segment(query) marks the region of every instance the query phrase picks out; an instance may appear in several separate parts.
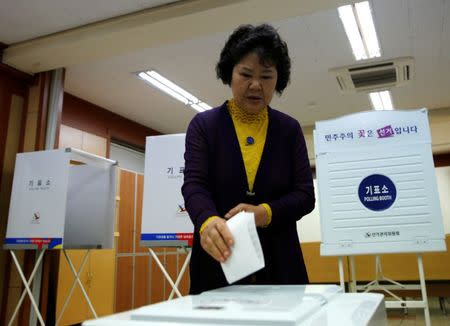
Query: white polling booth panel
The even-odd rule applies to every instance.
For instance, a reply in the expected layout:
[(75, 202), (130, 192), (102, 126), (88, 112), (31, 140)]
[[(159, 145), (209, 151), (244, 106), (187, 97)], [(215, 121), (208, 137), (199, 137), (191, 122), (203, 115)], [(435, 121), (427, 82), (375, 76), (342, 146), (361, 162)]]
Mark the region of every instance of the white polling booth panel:
[(331, 120), (317, 122), (314, 137), (316, 157), (316, 169), (319, 193), (322, 241), (321, 248), (321, 255), (336, 255), (411, 252), (446, 251), (445, 239), (431, 148), (431, 139), (426, 109), (411, 111), (370, 111), (357, 113)]
[(192, 245), (193, 237), (193, 225), (185, 208), (184, 200), (181, 191), (184, 178), (184, 166), (185, 134), (174, 134), (172, 135), (152, 136), (146, 137), (145, 168), (142, 222), (140, 244), (145, 247), (171, 246), (178, 247), (186, 247)]
[(329, 285), (236, 285), (215, 290), (207, 291), (197, 295), (192, 295), (139, 308), (128, 312), (85, 322), (84, 326), (119, 325), (246, 325), (289, 325), (293, 326), (302, 325), (386, 325), (386, 316), (383, 295), (370, 293), (358, 294), (345, 294), (340, 286)]
[(113, 248), (115, 209), (116, 183), (116, 162), (71, 148), (32, 152), (17, 154), (6, 235), (4, 249), (66, 249)]

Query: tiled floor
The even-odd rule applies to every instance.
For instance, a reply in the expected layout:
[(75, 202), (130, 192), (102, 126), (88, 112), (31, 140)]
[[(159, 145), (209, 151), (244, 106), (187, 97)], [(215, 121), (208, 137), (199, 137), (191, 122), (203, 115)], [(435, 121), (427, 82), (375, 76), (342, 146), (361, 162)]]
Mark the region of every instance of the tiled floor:
[[(420, 326), (425, 325), (424, 313), (424, 309), (414, 309), (408, 308), (406, 315), (403, 309), (387, 309), (388, 323), (389, 326)], [(439, 299), (436, 297), (430, 297), (428, 301), (429, 301), (429, 306), (431, 321), (431, 326), (450, 326), (450, 298), (446, 298), (447, 316), (443, 313), (440, 307)]]

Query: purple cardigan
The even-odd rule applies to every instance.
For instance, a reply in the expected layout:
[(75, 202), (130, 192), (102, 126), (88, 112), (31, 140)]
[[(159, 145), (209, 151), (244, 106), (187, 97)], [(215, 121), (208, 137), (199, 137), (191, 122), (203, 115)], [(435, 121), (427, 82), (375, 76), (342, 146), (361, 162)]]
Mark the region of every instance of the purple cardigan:
[(207, 254), (200, 245), (199, 230), (203, 222), (209, 217), (214, 215), (223, 216), (230, 209), (240, 203), (258, 204), (269, 203), (273, 214), (271, 224), (266, 228), (257, 228), (265, 259), (265, 268), (238, 282), (240, 284), (254, 283), (261, 284), (304, 284), (309, 282), (300, 247), (296, 226), (296, 221), (313, 210), (315, 202), (313, 183), (305, 142), (299, 123), (289, 116), (273, 109), (268, 109), (269, 122), (266, 141), (258, 170), (255, 179), (253, 193), (249, 193), (244, 163), (231, 117), (225, 104), (195, 116), (188, 127), (186, 138), (184, 181), (182, 192), (187, 210), (194, 225), (194, 240), (190, 265), (191, 288), (189, 293), (194, 294), (227, 285), (220, 264)]

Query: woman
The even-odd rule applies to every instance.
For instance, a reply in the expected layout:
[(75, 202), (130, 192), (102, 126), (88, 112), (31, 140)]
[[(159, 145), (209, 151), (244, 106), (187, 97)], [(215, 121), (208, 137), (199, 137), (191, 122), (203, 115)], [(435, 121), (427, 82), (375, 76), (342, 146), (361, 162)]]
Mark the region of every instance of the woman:
[(195, 294), (227, 285), (220, 263), (225, 261), (232, 253), (233, 239), (225, 221), (243, 210), (254, 213), (258, 233), (264, 254), (265, 268), (241, 280), (237, 284), (308, 284), (308, 278), (300, 247), (296, 226), (296, 221), (313, 210), (315, 202), (313, 184), (305, 142), (299, 123), (294, 119), (269, 107), (274, 92), (281, 94), (289, 82), (290, 72), (290, 61), (287, 46), (272, 26), (264, 24), (259, 26), (243, 25), (236, 29), (228, 39), (222, 51), (216, 69), (218, 78), (231, 87), (233, 98), (216, 108), (196, 115), (187, 129), (184, 180), (182, 190), (187, 210), (194, 225), (194, 240), (190, 265), (191, 288), (190, 293)]

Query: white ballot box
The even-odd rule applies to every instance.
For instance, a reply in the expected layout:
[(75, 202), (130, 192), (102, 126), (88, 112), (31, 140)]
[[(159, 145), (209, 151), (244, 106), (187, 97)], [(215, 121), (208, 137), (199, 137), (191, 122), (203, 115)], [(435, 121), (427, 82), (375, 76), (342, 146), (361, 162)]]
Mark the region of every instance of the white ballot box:
[(116, 184), (116, 168), (117, 162), (71, 148), (31, 152), (17, 154), (4, 249), (68, 249), (113, 248), (115, 208)]
[(383, 295), (379, 294), (345, 294), (340, 287), (333, 285), (244, 285), (227, 287), (156, 304), (112, 316), (84, 322), (83, 326), (118, 325), (245, 325), (379, 325), (386, 325), (386, 316)]
[(357, 113), (330, 120), (316, 122), (314, 137), (322, 235), (321, 255), (341, 255), (442, 251), (446, 250), (442, 216), (440, 207), (431, 148), (431, 139), (426, 109), (411, 111), (370, 111)]

